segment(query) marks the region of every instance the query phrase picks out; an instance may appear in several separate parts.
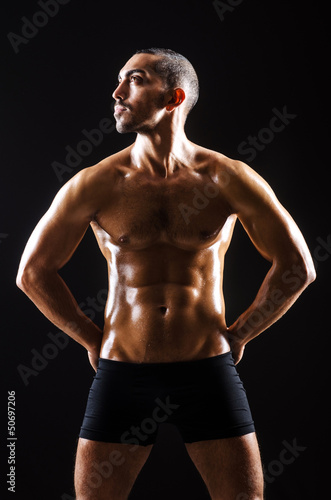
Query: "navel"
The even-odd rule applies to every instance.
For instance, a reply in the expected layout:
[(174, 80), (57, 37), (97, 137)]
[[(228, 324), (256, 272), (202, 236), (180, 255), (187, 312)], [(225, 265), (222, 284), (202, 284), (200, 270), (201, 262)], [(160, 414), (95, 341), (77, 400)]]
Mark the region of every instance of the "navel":
[(199, 235), (199, 239), (202, 240), (206, 240), (210, 238), (211, 238), (212, 235), (211, 232), (206, 230), (201, 230), (203, 231), (200, 231)]
[(217, 235), (220, 230), (220, 228), (218, 228), (214, 231), (210, 230), (201, 230), (199, 233), (199, 239), (202, 240), (206, 240), (214, 238)]

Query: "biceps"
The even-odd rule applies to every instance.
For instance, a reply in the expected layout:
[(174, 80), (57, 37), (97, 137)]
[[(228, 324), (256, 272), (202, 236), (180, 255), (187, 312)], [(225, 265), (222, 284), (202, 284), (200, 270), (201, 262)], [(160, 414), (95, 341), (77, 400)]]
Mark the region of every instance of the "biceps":
[(251, 240), (262, 256), (271, 262), (276, 259), (285, 262), (301, 255), (307, 254), (307, 247), (304, 239), (298, 227), (290, 215), (278, 200), (274, 192), (266, 181), (249, 167), (241, 162), (234, 162), (235, 169), (232, 182), (228, 191), (229, 203), (238, 217)]
[(260, 202), (246, 213), (239, 214), (238, 217), (253, 243), (262, 256), (271, 262), (276, 259), (286, 260), (301, 252), (305, 246), (305, 242), (301, 233), (298, 227), (290, 215), (280, 203), (275, 199), (271, 199), (266, 202)]

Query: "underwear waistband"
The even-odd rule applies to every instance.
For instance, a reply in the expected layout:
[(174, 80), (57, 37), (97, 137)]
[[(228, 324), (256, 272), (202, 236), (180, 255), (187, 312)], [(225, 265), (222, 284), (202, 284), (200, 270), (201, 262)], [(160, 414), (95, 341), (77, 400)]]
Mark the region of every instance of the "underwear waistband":
[(114, 360), (103, 358), (99, 358), (98, 363), (98, 369), (109, 371), (118, 370), (122, 368), (127, 372), (129, 370), (136, 371), (163, 370), (167, 371), (168, 370), (202, 369), (205, 365), (212, 366), (216, 366), (228, 362), (233, 363), (232, 351), (226, 352), (218, 355), (205, 358), (170, 362), (131, 362)]

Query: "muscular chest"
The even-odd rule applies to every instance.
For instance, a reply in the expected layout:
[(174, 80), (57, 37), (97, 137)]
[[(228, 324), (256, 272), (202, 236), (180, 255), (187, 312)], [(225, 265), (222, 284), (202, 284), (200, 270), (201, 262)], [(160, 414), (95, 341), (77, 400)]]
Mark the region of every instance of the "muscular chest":
[(154, 179), (135, 178), (121, 182), (116, 189), (111, 200), (105, 204), (97, 216), (97, 221), (103, 230), (109, 234), (114, 243), (135, 248), (143, 248), (152, 244), (162, 242), (182, 246), (204, 246), (215, 239), (227, 220), (229, 213), (226, 205), (214, 183), (202, 178)]

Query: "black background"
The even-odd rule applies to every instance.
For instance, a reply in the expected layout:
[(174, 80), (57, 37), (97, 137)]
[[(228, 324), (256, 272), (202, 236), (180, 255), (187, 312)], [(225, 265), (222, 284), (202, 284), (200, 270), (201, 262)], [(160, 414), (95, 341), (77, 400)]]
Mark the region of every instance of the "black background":
[[(41, 8), (36, 1), (5, 1), (1, 5), (2, 76), (1, 81), (1, 219), (0, 223), (2, 376), (1, 405), (1, 487), (8, 498), (63, 499), (72, 497), (72, 475), (77, 438), (93, 373), (83, 349), (72, 341), (24, 384), (17, 368), (21, 365), (31, 368), (33, 349), (41, 353), (51, 341), (47, 334), (58, 331), (14, 285), (20, 257), (28, 237), (62, 185), (80, 169), (93, 164), (131, 143), (135, 137), (112, 132), (60, 181), (51, 165), (56, 160), (64, 165), (67, 145), (74, 149), (84, 137), (81, 131), (97, 128), (101, 118), (112, 118), (111, 99), (119, 70), (136, 49), (154, 46), (171, 48), (187, 56), (196, 69), (200, 80), (201, 96), (187, 123), (186, 132), (190, 140), (233, 157), (248, 161), (238, 150), (239, 144), (269, 125), (275, 107), (297, 116), (248, 163), (268, 181), (300, 227), (315, 258), (318, 278), (279, 322), (248, 346), (238, 369), (248, 392), (267, 476), (266, 500), (315, 499), (330, 495), (325, 462), (328, 458), (330, 413), (327, 394), (329, 319), (329, 287), (330, 255), (321, 245), (331, 233), (329, 210), (329, 82), (327, 76), (329, 61), (327, 5), (290, 1), (243, 1), (220, 17), (211, 1), (183, 0), (126, 2), (86, 1), (71, 0), (33, 36), (15, 52), (7, 36), (9, 32), (22, 36), (23, 16), (30, 20)], [(130, 500), (209, 499), (205, 489), (176, 432), (165, 426), (130, 495)], [(238, 224), (226, 259), (225, 290), (228, 324), (250, 304), (268, 267)], [(63, 274), (79, 303), (94, 297), (107, 286), (106, 265), (89, 230)], [(8, 472), (6, 408), (7, 391), (16, 390), (16, 494), (8, 493), (5, 476)], [(285, 444), (298, 444), (301, 450), (290, 465), (279, 463)], [(102, 326), (102, 314), (99, 310), (94, 320)]]

